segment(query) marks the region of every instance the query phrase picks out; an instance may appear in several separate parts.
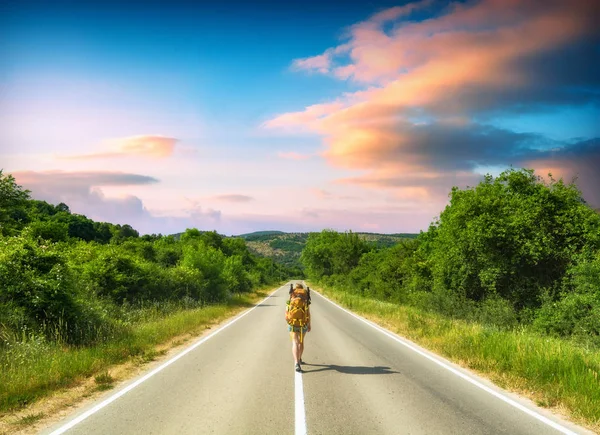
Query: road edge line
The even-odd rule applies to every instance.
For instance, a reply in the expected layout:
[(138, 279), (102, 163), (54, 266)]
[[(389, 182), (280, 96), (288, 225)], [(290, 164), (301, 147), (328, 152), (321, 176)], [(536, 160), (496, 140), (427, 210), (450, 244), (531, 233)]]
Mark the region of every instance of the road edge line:
[(320, 293), (315, 291), (319, 296), (350, 315), (363, 322), (408, 348), (431, 361), (444, 368), (477, 387), (491, 394), (497, 398), (529, 415), (534, 418), (566, 435), (578, 435), (577, 433), (532, 410), (512, 399), (498, 392), (454, 368), (444, 362), (439, 360), (408, 343), (392, 332), (344, 308)]
[(247, 315), (261, 305), (270, 298), (284, 286), (280, 286), (255, 306), (239, 315), (218, 329), (189, 347), (169, 360), (145, 375), (133, 383), (111, 396), (92, 408), (66, 424), (53, 431), (48, 435), (60, 435), (72, 428), (100, 410), (127, 393), (187, 354), (228, 327)]

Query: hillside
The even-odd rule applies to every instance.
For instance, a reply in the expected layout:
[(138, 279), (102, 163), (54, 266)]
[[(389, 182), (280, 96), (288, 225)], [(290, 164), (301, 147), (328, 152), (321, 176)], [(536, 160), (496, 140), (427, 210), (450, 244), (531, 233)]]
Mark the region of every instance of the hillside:
[[(300, 262), (300, 256), (310, 233), (286, 233), (279, 231), (261, 231), (252, 233), (244, 234), (237, 236), (244, 239), (250, 251), (258, 255), (271, 258), (277, 262), (285, 265), (289, 267), (301, 269), (303, 268)], [(396, 234), (357, 233), (362, 239), (379, 247), (388, 247), (393, 245), (399, 241), (406, 238), (416, 238), (417, 234), (402, 233)]]

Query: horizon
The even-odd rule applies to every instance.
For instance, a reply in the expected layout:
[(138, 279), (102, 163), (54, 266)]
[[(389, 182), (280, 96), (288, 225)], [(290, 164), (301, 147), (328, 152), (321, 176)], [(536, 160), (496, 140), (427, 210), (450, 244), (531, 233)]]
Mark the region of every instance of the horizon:
[(176, 234), (191, 228), (232, 236), (261, 231), (304, 233), (325, 229), (381, 234), (416, 234), (427, 229), (447, 204), (451, 187), (475, 186), (488, 173), (495, 175), (511, 167), (535, 169), (536, 174), (575, 182), (591, 208), (600, 209), (600, 55), (600, 10), (594, 0), (560, 1), (509, 0), (392, 2), (385, 0), (371, 3), (315, 2), (228, 2), (224, 4), (178, 1), (165, 5), (150, 0), (143, 7), (115, 2), (23, 1), (1, 7), (0, 28), (0, 168), (31, 193), (32, 198), (69, 205), (71, 211), (99, 221), (130, 225), (142, 234)]

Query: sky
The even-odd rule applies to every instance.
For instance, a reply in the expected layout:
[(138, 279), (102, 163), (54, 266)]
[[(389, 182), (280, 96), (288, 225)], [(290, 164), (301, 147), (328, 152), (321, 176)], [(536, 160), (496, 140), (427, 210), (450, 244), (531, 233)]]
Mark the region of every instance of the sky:
[(576, 182), (588, 204), (600, 208), (600, 4), (597, 0), (360, 1), (161, 2), (6, 0), (0, 4), (0, 170), (11, 175), (37, 199), (68, 204), (72, 212), (100, 221), (131, 225), (142, 233), (172, 234), (192, 227), (232, 235), (262, 230), (317, 231), (327, 228), (343, 231), (394, 233), (424, 231), (447, 204), (451, 187), (475, 186), (487, 172), (496, 175), (509, 168), (532, 168), (539, 174)]

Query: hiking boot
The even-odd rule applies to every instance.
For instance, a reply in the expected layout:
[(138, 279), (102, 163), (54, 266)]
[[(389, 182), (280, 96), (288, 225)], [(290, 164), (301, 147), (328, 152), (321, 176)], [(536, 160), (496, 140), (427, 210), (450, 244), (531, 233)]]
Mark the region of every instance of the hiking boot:
[(297, 372), (301, 372), (302, 371), (300, 363), (296, 363), (295, 365), (295, 369)]

